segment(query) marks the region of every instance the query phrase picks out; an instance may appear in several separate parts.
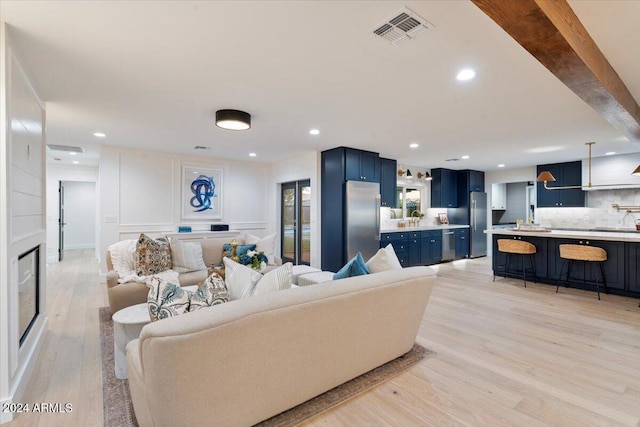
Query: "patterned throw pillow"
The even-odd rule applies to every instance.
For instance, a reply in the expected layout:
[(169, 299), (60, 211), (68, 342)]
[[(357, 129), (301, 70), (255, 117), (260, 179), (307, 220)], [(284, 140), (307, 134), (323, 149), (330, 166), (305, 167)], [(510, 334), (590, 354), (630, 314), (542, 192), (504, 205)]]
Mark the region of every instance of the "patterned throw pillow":
[(153, 240), (144, 234), (141, 234), (136, 245), (135, 269), (137, 275), (142, 276), (153, 275), (172, 268), (171, 253), (169, 243), (164, 239)]
[(196, 311), (202, 308), (224, 303), (229, 301), (230, 297), (225, 284), (225, 280), (220, 277), (217, 273), (214, 273), (209, 276), (197, 290), (191, 294), (189, 311), (191, 312)]
[(149, 284), (150, 289), (147, 298), (149, 314), (151, 322), (185, 313), (189, 311), (191, 293), (183, 289), (178, 285), (160, 278), (154, 277)]

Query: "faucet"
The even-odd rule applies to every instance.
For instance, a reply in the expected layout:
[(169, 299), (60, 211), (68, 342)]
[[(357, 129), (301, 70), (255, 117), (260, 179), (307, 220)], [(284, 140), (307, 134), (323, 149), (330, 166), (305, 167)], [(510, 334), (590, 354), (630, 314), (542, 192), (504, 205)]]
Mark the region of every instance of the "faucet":
[[(422, 213), (418, 210), (414, 210), (411, 215), (410, 224), (411, 224), (415, 226), (419, 225), (420, 217), (421, 219)], [(414, 217), (414, 216), (417, 212), (417, 217)]]

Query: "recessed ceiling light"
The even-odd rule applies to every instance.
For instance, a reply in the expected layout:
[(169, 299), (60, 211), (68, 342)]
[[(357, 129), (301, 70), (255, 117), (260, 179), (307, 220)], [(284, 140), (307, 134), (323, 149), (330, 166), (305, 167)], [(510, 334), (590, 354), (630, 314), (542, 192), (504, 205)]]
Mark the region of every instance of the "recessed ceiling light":
[(411, 143), (409, 146), (409, 147), (414, 149), (419, 147), (419, 144), (417, 143)]
[(105, 134), (101, 132), (95, 132), (93, 135), (97, 137), (102, 138), (106, 137), (106, 134)]
[(71, 163), (75, 164), (79, 164), (79, 161), (74, 161)]
[(257, 155), (256, 153), (252, 152), (248, 154), (250, 155), (248, 156), (252, 157), (256, 157)]
[(321, 132), (317, 129), (311, 129), (309, 132), (310, 135), (319, 135), (320, 133)]
[(75, 152), (69, 152), (69, 155), (74, 156), (78, 153)]
[(616, 154), (616, 152), (612, 152), (614, 151), (610, 152), (607, 152), (604, 154), (608, 156)]
[(465, 81), (470, 80), (474, 78), (476, 74), (474, 70), (470, 69), (463, 69), (457, 74), (456, 78), (461, 81)]
[(468, 155), (463, 155), (462, 154), (461, 159), (465, 160), (470, 158), (470, 156)]
[(505, 166), (505, 164), (498, 164), (497, 167), (500, 168), (504, 168)]

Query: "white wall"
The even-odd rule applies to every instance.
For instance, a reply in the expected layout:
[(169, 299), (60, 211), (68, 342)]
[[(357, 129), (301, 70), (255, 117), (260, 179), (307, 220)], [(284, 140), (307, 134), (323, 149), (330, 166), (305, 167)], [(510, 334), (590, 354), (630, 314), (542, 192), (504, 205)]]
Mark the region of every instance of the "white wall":
[(96, 238), (95, 239), (96, 225), (96, 182), (83, 182), (65, 181), (64, 184), (65, 211), (64, 248), (70, 250), (95, 248)]
[[(45, 135), (45, 108), (32, 86), (28, 77), (20, 65), (17, 53), (13, 47), (9, 28), (4, 22), (0, 22), (0, 112), (0, 168), (0, 406), (4, 407), (6, 403), (20, 402), (42, 344), (46, 329), (46, 294), (45, 253), (46, 249), (45, 216), (45, 169), (44, 165)], [(18, 256), (36, 247), (40, 249), (39, 269), (40, 287), (39, 313), (22, 345), (19, 344), (18, 267)], [(0, 423), (11, 421), (13, 413), (2, 410), (0, 414)]]
[(283, 183), (309, 179), (311, 187), (311, 201), (310, 205), (311, 217), (311, 265), (320, 269), (321, 261), (320, 256), (321, 252), (320, 241), (320, 152), (310, 152), (303, 155), (283, 161), (270, 164), (270, 176), (268, 188), (268, 204), (267, 208), (269, 228), (268, 233), (277, 232), (276, 254), (280, 254), (281, 243), (280, 239), (281, 217), (280, 194), (281, 184)]
[[(103, 255), (110, 245), (122, 239), (135, 238), (141, 231), (154, 235), (177, 231), (178, 225), (190, 225), (193, 231), (210, 230), (210, 224), (219, 223), (229, 224), (231, 230), (247, 231), (257, 235), (263, 235), (276, 228), (269, 225), (269, 197), (271, 193), (269, 183), (269, 165), (255, 161), (243, 162), (109, 146), (101, 146), (99, 171), (99, 254), (102, 274), (107, 273)], [(181, 219), (182, 170), (184, 166), (204, 167), (223, 171), (222, 200), (222, 218), (218, 220), (192, 220), (186, 221)]]
[[(97, 216), (95, 214), (98, 210), (98, 196), (97, 191), (98, 167), (47, 164), (46, 181), (47, 191), (46, 208), (47, 230), (47, 263), (53, 263), (58, 262), (58, 216), (59, 202), (58, 193), (59, 181), (63, 181), (67, 182), (74, 181), (90, 182), (94, 183), (96, 194), (94, 198), (94, 232), (93, 238), (94, 246), (99, 239), (98, 234)], [(95, 255), (99, 260), (99, 253)]]

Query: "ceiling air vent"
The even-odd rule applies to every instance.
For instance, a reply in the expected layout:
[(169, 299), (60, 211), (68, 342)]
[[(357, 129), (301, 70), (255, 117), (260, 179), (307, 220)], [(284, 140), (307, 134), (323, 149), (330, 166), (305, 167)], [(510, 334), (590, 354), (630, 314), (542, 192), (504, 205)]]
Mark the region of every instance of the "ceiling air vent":
[(444, 160), (447, 162), (452, 162), (461, 160), (458, 158), (452, 158)]
[(414, 38), (421, 33), (427, 30), (436, 27), (407, 8), (403, 8), (384, 22), (374, 28), (373, 33), (377, 36), (386, 39), (392, 44), (399, 44), (403, 42)]
[(84, 153), (85, 151), (84, 147), (71, 146), (61, 145), (47, 144), (47, 146), (50, 150), (54, 151), (73, 152), (80, 153)]
[(193, 149), (202, 150), (206, 150), (211, 148), (212, 147), (204, 146), (197, 145), (193, 147), (195, 148)]

